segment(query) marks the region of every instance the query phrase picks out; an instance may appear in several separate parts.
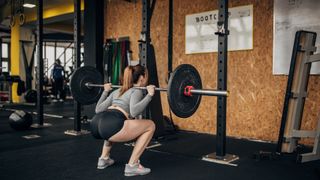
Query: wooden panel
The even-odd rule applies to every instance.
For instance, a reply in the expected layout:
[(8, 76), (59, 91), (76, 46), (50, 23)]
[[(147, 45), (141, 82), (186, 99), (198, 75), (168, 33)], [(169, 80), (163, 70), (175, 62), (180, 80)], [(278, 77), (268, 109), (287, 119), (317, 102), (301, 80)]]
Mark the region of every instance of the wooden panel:
[[(272, 69), (273, 22), (273, 0), (230, 0), (230, 7), (252, 4), (254, 13), (253, 40), (254, 50), (230, 52), (228, 54), (229, 61), (228, 64), (228, 88), (231, 93), (228, 99), (227, 120), (227, 135), (239, 137), (275, 141), (278, 135), (287, 79), (287, 76), (272, 76)], [(196, 0), (190, 1), (178, 0), (174, 0), (173, 68), (185, 62), (194, 65), (199, 71), (202, 78), (204, 88), (215, 88), (217, 75), (217, 53), (185, 55), (185, 15), (190, 14), (217, 9), (217, 2), (210, 0)], [(118, 1), (107, 1), (105, 37), (108, 38), (118, 36), (130, 36), (134, 59), (138, 59), (138, 45), (137, 41), (141, 30), (141, 0), (136, 3), (132, 3), (116, 0)], [(162, 86), (167, 86), (165, 79), (167, 75), (167, 44), (168, 22), (168, 0), (159, 0), (156, 5), (152, 19), (151, 28), (151, 36), (156, 52), (159, 81)], [(181, 129), (201, 132), (215, 134), (216, 130), (216, 97), (203, 97), (202, 102), (197, 112), (191, 117), (187, 119), (181, 119), (174, 116), (174, 121)], [(317, 75), (310, 78), (309, 88), (310, 90), (309, 97), (306, 101), (304, 117), (302, 127), (308, 129), (314, 129), (316, 125), (316, 117), (320, 108), (320, 94), (316, 93), (316, 89), (320, 89), (320, 79)], [(162, 94), (161, 97), (163, 106), (164, 114), (169, 116), (169, 108), (167, 103), (166, 94)]]
[(141, 7), (142, 7), (141, 3), (132, 3), (121, 0), (114, 0), (110, 1), (106, 1), (107, 10), (105, 12), (105, 38), (117, 38), (125, 36), (129, 36), (131, 43), (130, 47), (132, 48), (133, 54), (133, 59), (138, 59), (138, 45), (137, 41), (138, 41), (140, 37), (141, 28)]

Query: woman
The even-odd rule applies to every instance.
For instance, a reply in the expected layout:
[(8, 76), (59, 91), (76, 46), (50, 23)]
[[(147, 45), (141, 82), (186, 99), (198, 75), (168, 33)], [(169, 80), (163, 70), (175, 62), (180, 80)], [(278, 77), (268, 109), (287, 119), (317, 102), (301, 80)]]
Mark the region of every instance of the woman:
[(155, 125), (152, 120), (142, 119), (133, 119), (142, 113), (150, 101), (151, 101), (155, 91), (155, 86), (151, 85), (147, 86), (148, 95), (144, 96), (143, 91), (131, 87), (140, 86), (145, 86), (148, 81), (148, 76), (147, 69), (140, 65), (135, 66), (129, 66), (125, 69), (123, 79), (123, 84), (122, 88), (115, 90), (108, 97), (108, 94), (112, 88), (111, 84), (104, 84), (104, 91), (96, 107), (96, 113), (107, 111), (105, 114), (104, 119), (99, 123), (100, 135), (105, 139), (101, 156), (98, 161), (98, 169), (103, 169), (113, 164), (115, 162), (110, 157), (110, 152), (113, 142), (126, 142), (137, 138), (134, 148), (129, 161), (125, 168), (125, 176), (145, 175), (151, 172), (151, 170), (142, 166), (139, 161), (140, 157), (153, 136), (155, 129)]

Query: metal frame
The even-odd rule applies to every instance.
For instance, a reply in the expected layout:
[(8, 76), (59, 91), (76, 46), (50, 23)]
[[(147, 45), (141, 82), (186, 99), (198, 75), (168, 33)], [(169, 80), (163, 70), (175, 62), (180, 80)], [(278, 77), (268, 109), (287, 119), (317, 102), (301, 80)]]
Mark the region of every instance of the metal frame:
[(44, 125), (43, 112), (43, 65), (43, 57), (42, 59), (43, 49), (42, 47), (43, 43), (43, 0), (38, 0), (37, 3), (37, 50), (37, 78), (38, 82), (37, 87), (37, 117), (39, 127)]
[(2, 37), (0, 37), (0, 75), (2, 72), (2, 58), (3, 60), (2, 56), (3, 52), (2, 51), (2, 46), (3, 40), (2, 42)]
[[(79, 68), (81, 64), (80, 49), (80, 44), (81, 24), (81, 11), (80, 7), (81, 3), (81, 0), (74, 0), (74, 39), (75, 59), (75, 69)], [(77, 133), (81, 132), (81, 104), (76, 101), (74, 101), (74, 110), (75, 108), (74, 115), (74, 132), (77, 132), (74, 134), (79, 134)], [(66, 133), (67, 135), (69, 131), (67, 131)]]
[(85, 9), (83, 13), (84, 15), (84, 35), (85, 33), (84, 40), (84, 63), (85, 65), (89, 65), (95, 67), (102, 75), (104, 71), (103, 60), (104, 26), (104, 11), (107, 7), (108, 3), (104, 3), (104, 1), (102, 0), (93, 1), (91, 0), (84, 0), (84, 3)]
[(277, 153), (287, 152), (288, 153), (292, 153), (296, 149), (298, 142), (299, 138), (315, 138), (314, 143), (313, 150), (311, 153), (299, 154), (298, 159), (299, 162), (306, 162), (320, 159), (320, 148), (319, 144), (320, 140), (320, 118), (319, 116), (317, 129), (311, 131), (301, 130), (300, 128), (302, 120), (305, 102), (307, 95), (307, 90), (310, 72), (311, 67), (313, 62), (320, 61), (320, 55), (318, 54), (312, 55), (316, 50), (315, 43), (317, 34), (313, 32), (302, 31), (298, 31), (296, 34), (293, 52), (291, 62), (285, 99), (278, 142), (277, 149)]
[[(217, 25), (219, 31), (214, 34), (218, 35), (218, 80), (218, 86), (217, 91), (227, 91), (227, 67), (228, 61), (227, 57), (228, 49), (228, 37), (229, 33), (228, 26), (228, 0), (219, 0), (218, 3), (219, 12), (218, 13), (218, 21)], [(239, 157), (235, 155), (226, 154), (226, 128), (227, 96), (219, 96), (217, 99), (217, 125), (216, 130), (217, 128), (216, 139), (216, 152), (203, 156), (203, 160), (214, 162), (222, 164), (230, 164), (234, 161), (239, 159)]]
[(37, 88), (37, 120), (38, 122), (30, 126), (33, 128), (39, 129), (49, 127), (53, 125), (49, 123), (44, 123), (44, 110), (43, 112), (44, 105), (43, 94), (44, 96), (43, 89), (44, 74), (43, 57), (43, 0), (38, 0), (37, 3), (37, 28), (36, 32), (37, 50), (37, 75), (36, 77), (38, 81)]
[[(298, 157), (298, 161), (302, 162), (307, 162), (311, 161), (318, 160), (320, 159), (320, 116), (318, 119), (318, 123), (316, 131), (313, 131), (305, 132), (305, 134), (312, 133), (312, 135), (308, 137), (312, 137), (316, 139), (314, 139), (314, 144), (312, 152), (308, 153), (300, 154)], [(303, 137), (301, 136), (296, 136), (299, 137)], [(303, 132), (302, 135), (304, 134)]]
[[(81, 4), (81, 0), (74, 0), (74, 40), (75, 60), (75, 64), (74, 62), (75, 69), (79, 68), (81, 64), (81, 39), (81, 10), (80, 8)], [(90, 132), (86, 130), (81, 130), (81, 105), (78, 101), (74, 101), (74, 126), (73, 130), (68, 130), (63, 133), (67, 135), (78, 136), (86, 134), (89, 134)]]
[[(229, 32), (228, 27), (228, 0), (220, 0), (218, 4), (219, 10), (218, 17), (219, 15), (218, 22), (218, 32), (216, 33), (218, 36), (218, 75), (218, 79), (217, 83), (218, 87), (217, 90), (227, 90), (227, 63), (228, 37)], [(227, 99), (224, 97), (218, 97), (217, 102), (217, 136), (216, 155), (221, 157), (225, 156), (226, 152), (226, 115)]]
[(142, 30), (140, 40), (141, 44), (140, 55), (140, 63), (141, 65), (146, 67), (147, 65), (147, 58), (150, 46), (151, 39), (150, 38), (150, 22), (151, 18), (150, 5), (150, 0), (142, 0), (143, 5), (142, 6)]
[(147, 58), (150, 47), (151, 40), (150, 35), (150, 24), (153, 12), (156, 2), (156, 0), (153, 0), (150, 8), (150, 0), (142, 0), (142, 28), (140, 40), (141, 44), (140, 55), (140, 64), (146, 67), (147, 65)]
[(288, 108), (290, 99), (292, 95), (291, 94), (292, 83), (294, 75), (294, 70), (295, 68), (297, 55), (299, 47), (299, 42), (301, 33), (298, 33), (297, 31), (293, 47), (292, 57), (291, 60), (289, 72), (287, 85), (285, 99), (282, 113), (282, 117), (279, 131), (278, 140), (276, 151), (279, 154), (281, 154), (282, 149), (282, 145), (284, 138), (285, 127), (286, 123)]
[(169, 80), (172, 72), (172, 60), (173, 44), (173, 36), (172, 38), (173, 34), (173, 0), (169, 0), (169, 18), (168, 35), (168, 78)]
[[(296, 64), (296, 66), (299, 66), (299, 73), (296, 80), (298, 81), (297, 86), (297, 88), (295, 92), (291, 89), (291, 96), (290, 101), (294, 101), (293, 109), (292, 114), (292, 119), (288, 120), (287, 118), (287, 123), (292, 121), (292, 123), (285, 125), (288, 126), (289, 124), (289, 136), (286, 136), (285, 142), (286, 140), (288, 143), (288, 148), (287, 152), (291, 152), (290, 153), (294, 151), (297, 145), (297, 139), (293, 138), (290, 131), (294, 130), (298, 130), (300, 127), (302, 118), (306, 95), (307, 95), (307, 90), (309, 75), (311, 67), (311, 64), (307, 63), (306, 64), (308, 54), (312, 53), (312, 47), (314, 47), (316, 35), (312, 33), (313, 34), (306, 34), (306, 39), (304, 45), (299, 44), (299, 51), (303, 53), (302, 64)], [(288, 118), (290, 118), (290, 114), (289, 113)]]
[[(158, 74), (157, 73), (156, 64), (154, 55), (155, 55), (154, 47), (151, 45), (150, 30), (150, 24), (153, 12), (156, 4), (156, 0), (142, 0), (142, 28), (140, 40), (139, 49), (140, 64), (148, 68), (149, 72), (149, 83), (154, 85), (159, 86)], [(156, 92), (152, 100), (146, 109), (143, 117), (148, 119), (152, 119), (156, 125), (156, 130), (154, 134), (154, 138), (160, 137), (164, 135), (164, 130), (163, 113), (160, 94), (159, 92)]]
[[(97, 16), (103, 12), (104, 6), (100, 4), (104, 4), (103, 1), (97, 1), (85, 0), (85, 5), (86, 9), (84, 15), (85, 13), (85, 23), (87, 16), (89, 20), (93, 18), (94, 22), (88, 22), (86, 25), (84, 30), (87, 37), (89, 38), (83, 40), (85, 45), (89, 45), (85, 50), (85, 55), (84, 60), (85, 64), (96, 66), (99, 72), (103, 73), (102, 59), (103, 51), (103, 24), (94, 21), (98, 21), (102, 18)], [(74, 0), (74, 53), (75, 61), (74, 65), (76, 69), (80, 67), (82, 63), (81, 58), (81, 7), (80, 9), (81, 4), (81, 0)], [(74, 101), (74, 129), (65, 131), (65, 134), (69, 135), (78, 136), (90, 133), (90, 132), (85, 130), (81, 130), (81, 105), (78, 101)], [(87, 29), (88, 25), (90, 30)], [(92, 24), (95, 27), (91, 27)], [(91, 61), (93, 57), (94, 61)], [(100, 39), (99, 34), (101, 37)]]

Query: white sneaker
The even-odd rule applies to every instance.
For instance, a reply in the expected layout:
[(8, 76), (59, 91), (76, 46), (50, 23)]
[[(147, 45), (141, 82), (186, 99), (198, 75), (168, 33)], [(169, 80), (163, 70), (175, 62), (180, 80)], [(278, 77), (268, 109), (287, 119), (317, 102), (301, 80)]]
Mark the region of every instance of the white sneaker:
[(57, 99), (53, 99), (52, 102), (57, 102)]
[(63, 99), (59, 99), (59, 102), (64, 102), (64, 100)]
[(126, 164), (125, 167), (124, 175), (126, 176), (130, 176), (145, 175), (150, 173), (151, 171), (151, 169), (149, 168), (143, 167), (139, 162), (133, 165)]
[(114, 160), (110, 158), (107, 159), (101, 158), (98, 159), (97, 169), (105, 169), (105, 168), (110, 166), (114, 164)]

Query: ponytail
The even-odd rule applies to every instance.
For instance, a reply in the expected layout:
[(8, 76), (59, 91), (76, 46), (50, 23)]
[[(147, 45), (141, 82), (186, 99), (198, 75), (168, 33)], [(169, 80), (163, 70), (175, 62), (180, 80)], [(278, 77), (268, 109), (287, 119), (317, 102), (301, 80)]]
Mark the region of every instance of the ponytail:
[(133, 87), (133, 83), (132, 78), (133, 70), (132, 66), (129, 66), (125, 68), (123, 78), (123, 84), (121, 88), (120, 89), (119, 97), (125, 93), (126, 91), (132, 87)]
[[(141, 75), (142, 76), (144, 77), (147, 82), (148, 78), (148, 72), (146, 68), (140, 65), (135, 65), (137, 66), (129, 66), (125, 68), (123, 77), (122, 82), (122, 86), (119, 93), (119, 97), (124, 94), (127, 90), (133, 87), (135, 83), (137, 83)], [(144, 86), (144, 84), (140, 84), (143, 86)]]

